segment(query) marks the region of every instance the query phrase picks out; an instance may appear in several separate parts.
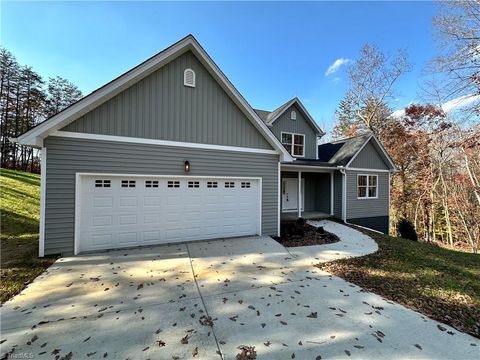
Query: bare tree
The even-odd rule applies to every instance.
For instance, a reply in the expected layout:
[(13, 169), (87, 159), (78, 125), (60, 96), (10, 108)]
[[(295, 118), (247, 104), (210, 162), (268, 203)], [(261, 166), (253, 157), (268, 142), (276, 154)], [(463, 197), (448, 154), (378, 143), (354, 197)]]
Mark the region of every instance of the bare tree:
[[(461, 0), (459, 1), (445, 1), (439, 4), (440, 13), (433, 20), (440, 46), (440, 54), (433, 61), (432, 68), (434, 72), (443, 76), (443, 85), (444, 97), (449, 99), (461, 97), (475, 97), (480, 96), (480, 0)], [(467, 109), (480, 116), (480, 101), (473, 101)]]
[[(390, 116), (391, 112), (389, 105), (395, 97), (395, 85), (400, 77), (406, 72), (411, 71), (411, 66), (408, 61), (406, 51), (399, 49), (394, 57), (387, 57), (376, 45), (366, 44), (361, 48), (359, 58), (348, 69), (348, 74), (350, 85), (344, 100), (342, 112), (345, 112), (345, 106), (349, 106), (346, 112), (348, 114), (347, 118), (360, 130), (369, 130), (378, 135), (385, 126)], [(342, 119), (339, 115), (340, 127), (346, 125), (341, 123)], [(348, 128), (352, 127), (350, 123)]]

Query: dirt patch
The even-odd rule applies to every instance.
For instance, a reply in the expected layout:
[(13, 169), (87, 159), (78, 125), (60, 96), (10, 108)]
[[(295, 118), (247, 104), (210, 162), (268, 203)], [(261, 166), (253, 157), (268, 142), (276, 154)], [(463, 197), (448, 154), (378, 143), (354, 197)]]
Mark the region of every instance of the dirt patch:
[(308, 246), (315, 245), (319, 245), (333, 243), (340, 241), (340, 240), (336, 235), (326, 231), (323, 227), (315, 227), (306, 223), (304, 219), (301, 218), (295, 221), (283, 221), (280, 228), (281, 232), (281, 237), (272, 237), (277, 241), (286, 247)]

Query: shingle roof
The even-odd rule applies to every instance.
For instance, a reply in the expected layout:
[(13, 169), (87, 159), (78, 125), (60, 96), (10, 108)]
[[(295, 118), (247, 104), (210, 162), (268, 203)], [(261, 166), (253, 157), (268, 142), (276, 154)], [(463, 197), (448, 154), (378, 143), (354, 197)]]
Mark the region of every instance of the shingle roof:
[(268, 111), (258, 109), (254, 109), (255, 111), (264, 122), (267, 123), (269, 122), (284, 111), (295, 99), (291, 99), (274, 110), (270, 112)]
[(352, 158), (361, 148), (365, 143), (372, 135), (371, 133), (367, 133), (349, 138), (348, 138), (329, 143), (323, 144), (318, 146), (318, 154), (319, 160), (325, 161), (331, 164), (342, 166), (347, 165)]
[(271, 113), (269, 111), (257, 109), (253, 109), (262, 120), (263, 122), (267, 123), (268, 119), (268, 115)]

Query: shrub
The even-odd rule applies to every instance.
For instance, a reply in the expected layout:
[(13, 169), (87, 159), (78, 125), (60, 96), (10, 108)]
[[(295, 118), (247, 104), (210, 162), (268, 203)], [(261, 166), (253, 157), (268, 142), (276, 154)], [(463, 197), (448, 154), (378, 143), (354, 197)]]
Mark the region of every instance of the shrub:
[(306, 220), (304, 218), (300, 217), (301, 218), (298, 218), (296, 222), (297, 222), (297, 225), (302, 226), (304, 226), (306, 224)]
[(397, 225), (397, 230), (402, 238), (409, 239), (415, 241), (419, 240), (418, 239), (418, 238), (415, 228), (412, 223), (412, 222), (405, 218), (402, 218)]

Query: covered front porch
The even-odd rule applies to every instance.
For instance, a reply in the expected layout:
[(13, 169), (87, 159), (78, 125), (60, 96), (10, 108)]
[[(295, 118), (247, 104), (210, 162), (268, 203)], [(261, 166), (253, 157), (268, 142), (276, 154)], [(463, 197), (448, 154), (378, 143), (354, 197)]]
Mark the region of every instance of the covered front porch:
[(334, 216), (334, 175), (335, 169), (302, 166), (298, 166), (290, 164), (282, 164), (280, 180), (281, 182), (281, 221), (295, 220), (299, 218), (311, 219), (326, 218)]

